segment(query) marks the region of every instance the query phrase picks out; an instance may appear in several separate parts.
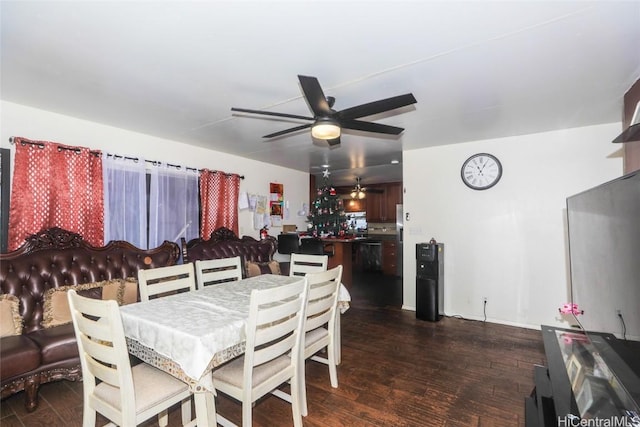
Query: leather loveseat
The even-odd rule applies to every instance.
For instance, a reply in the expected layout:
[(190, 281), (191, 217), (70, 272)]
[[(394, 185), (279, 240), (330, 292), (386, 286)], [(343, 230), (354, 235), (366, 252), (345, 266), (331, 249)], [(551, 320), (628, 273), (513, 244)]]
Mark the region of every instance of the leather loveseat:
[(247, 277), (252, 268), (261, 269), (263, 274), (267, 272), (288, 275), (288, 263), (279, 263), (273, 259), (278, 247), (277, 239), (271, 236), (258, 240), (249, 236), (238, 237), (233, 231), (225, 227), (221, 227), (214, 231), (208, 240), (199, 238), (193, 239), (188, 242), (182, 237), (181, 242), (182, 257), (184, 263), (200, 260), (227, 258), (240, 256), (243, 268), (243, 276)]
[(0, 255), (0, 288), (3, 300), (10, 299), (17, 308), (14, 312), (22, 327), (16, 326), (15, 335), (3, 336), (0, 342), (0, 374), (2, 399), (24, 389), (26, 410), (34, 411), (38, 403), (38, 389), (41, 384), (62, 379), (77, 380), (81, 378), (80, 362), (72, 323), (67, 323), (45, 327), (42, 322), (46, 319), (45, 306), (52, 304), (45, 299), (50, 295), (70, 286), (86, 288), (95, 284), (129, 278), (129, 283), (134, 282), (133, 299), (137, 299), (137, 270), (172, 265), (176, 263), (180, 254), (178, 245), (167, 241), (157, 248), (144, 251), (124, 241), (113, 241), (102, 247), (94, 247), (85, 242), (80, 235), (58, 228), (52, 228), (30, 236), (19, 249)]

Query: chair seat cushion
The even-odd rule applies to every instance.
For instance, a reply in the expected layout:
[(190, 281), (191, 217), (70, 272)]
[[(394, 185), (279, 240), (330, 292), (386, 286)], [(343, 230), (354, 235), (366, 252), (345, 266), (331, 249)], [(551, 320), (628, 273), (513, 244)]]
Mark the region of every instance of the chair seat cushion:
[(4, 337), (0, 341), (0, 359), (3, 361), (0, 364), (0, 378), (3, 382), (6, 380), (31, 371), (37, 368), (40, 364), (41, 358), (40, 353), (40, 349), (36, 343), (24, 335), (17, 335)]
[(28, 337), (37, 343), (41, 350), (42, 364), (45, 365), (79, 357), (78, 349), (74, 331), (73, 324), (65, 324), (28, 333)]
[[(227, 383), (238, 388), (242, 388), (244, 361), (244, 356), (237, 358), (225, 365), (213, 370), (214, 387), (216, 381)], [(263, 364), (254, 368), (252, 380), (252, 388), (261, 384), (266, 380), (274, 376), (275, 374), (284, 370), (291, 366), (291, 360), (289, 356), (281, 356), (271, 361)]]
[[(156, 405), (163, 402), (172, 400), (179, 401), (182, 394), (188, 391), (188, 385), (174, 377), (144, 362), (132, 367), (132, 373), (134, 388), (136, 407), (136, 413), (140, 413), (151, 408)], [(96, 386), (94, 393), (95, 397), (107, 402), (114, 407), (121, 411), (120, 398), (120, 391), (116, 388), (104, 382), (102, 382)]]

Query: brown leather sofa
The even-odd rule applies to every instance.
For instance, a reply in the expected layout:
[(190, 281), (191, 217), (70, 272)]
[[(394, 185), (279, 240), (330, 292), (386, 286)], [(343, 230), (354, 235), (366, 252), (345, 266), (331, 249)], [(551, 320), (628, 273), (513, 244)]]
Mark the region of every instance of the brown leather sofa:
[(62, 379), (77, 380), (81, 378), (80, 362), (72, 323), (44, 328), (42, 324), (44, 313), (44, 296), (49, 289), (131, 277), (137, 278), (137, 270), (172, 265), (179, 259), (180, 250), (177, 244), (166, 241), (156, 249), (143, 250), (123, 241), (113, 241), (102, 247), (94, 247), (85, 242), (80, 235), (58, 228), (52, 228), (30, 236), (20, 248), (12, 252), (0, 254), (0, 293), (14, 295), (19, 301), (19, 313), (23, 321), (22, 334), (2, 337), (0, 343), (0, 374), (2, 399), (23, 390), (26, 395), (25, 407), (29, 411), (34, 411), (38, 403), (38, 389), (41, 384)]
[[(249, 236), (244, 236), (240, 238), (231, 230), (222, 226), (213, 232), (208, 240), (200, 239), (202, 238), (193, 239), (188, 242), (183, 238), (181, 240), (182, 258), (184, 263), (200, 260), (227, 258), (238, 256), (241, 257), (243, 268), (243, 274), (246, 278), (246, 262), (261, 263), (268, 263), (273, 261), (273, 257), (277, 250), (278, 246), (277, 239), (269, 235), (264, 239), (258, 240)], [(278, 263), (280, 272), (283, 276), (288, 274), (288, 263)]]

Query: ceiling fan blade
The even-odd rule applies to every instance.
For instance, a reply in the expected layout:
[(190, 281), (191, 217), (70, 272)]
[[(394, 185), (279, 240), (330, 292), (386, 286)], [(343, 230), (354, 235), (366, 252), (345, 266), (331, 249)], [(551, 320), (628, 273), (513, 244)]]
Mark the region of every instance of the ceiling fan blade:
[(311, 109), (316, 116), (325, 116), (331, 114), (332, 112), (318, 80), (314, 77), (298, 75), (299, 80), (303, 91)]
[(231, 107), (231, 111), (248, 113), (255, 114), (266, 115), (280, 117), (300, 119), (307, 120), (314, 120), (314, 118), (310, 117), (296, 115), (284, 113), (273, 112), (260, 110), (256, 110)]
[(417, 101), (413, 95), (410, 92), (409, 94), (405, 94), (356, 106), (339, 111), (336, 115), (339, 119), (352, 119), (369, 116), (375, 114), (399, 108), (416, 103)]
[(264, 135), (263, 138), (271, 138), (298, 131), (304, 129), (311, 127), (311, 123), (307, 124), (306, 124), (291, 128), (273, 133), (272, 134)]
[(329, 146), (333, 146), (341, 144), (340, 137), (337, 138), (333, 139), (328, 139), (327, 141)]
[(357, 120), (341, 120), (340, 123), (343, 128), (379, 133), (395, 135), (398, 135), (403, 132), (404, 128), (370, 122), (363, 121)]

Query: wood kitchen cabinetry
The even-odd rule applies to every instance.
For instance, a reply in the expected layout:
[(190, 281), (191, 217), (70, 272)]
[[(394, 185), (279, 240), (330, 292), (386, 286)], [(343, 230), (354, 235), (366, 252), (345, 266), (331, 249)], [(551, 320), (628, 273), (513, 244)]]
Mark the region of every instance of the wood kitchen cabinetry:
[(382, 242), (382, 269), (384, 275), (397, 275), (397, 242), (392, 240), (386, 240)]
[(402, 182), (397, 182), (393, 183), (389, 183), (367, 186), (368, 189), (373, 189), (382, 190), (382, 193), (368, 191), (366, 195), (366, 217), (368, 222), (373, 222), (392, 223), (396, 222), (396, 204), (402, 204)]
[[(366, 211), (366, 218), (368, 222), (389, 223), (394, 223), (396, 220), (396, 204), (402, 204), (403, 196), (403, 189), (402, 182), (387, 183), (367, 185), (363, 186), (368, 189), (378, 191), (366, 191), (366, 195), (364, 199), (352, 199), (349, 197), (343, 199), (343, 203), (345, 212), (359, 212)], [(338, 194), (349, 194), (354, 187), (337, 187)]]
[[(366, 216), (367, 222), (382, 222), (382, 199), (383, 193), (367, 192), (365, 200), (366, 202)], [(374, 187), (377, 189), (380, 187)]]
[(362, 212), (366, 210), (365, 201), (365, 199), (356, 199), (346, 198), (348, 199), (343, 199), (343, 205), (346, 213), (347, 212)]

